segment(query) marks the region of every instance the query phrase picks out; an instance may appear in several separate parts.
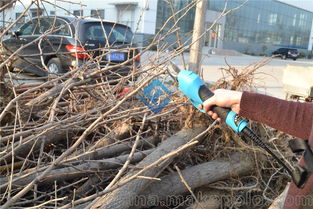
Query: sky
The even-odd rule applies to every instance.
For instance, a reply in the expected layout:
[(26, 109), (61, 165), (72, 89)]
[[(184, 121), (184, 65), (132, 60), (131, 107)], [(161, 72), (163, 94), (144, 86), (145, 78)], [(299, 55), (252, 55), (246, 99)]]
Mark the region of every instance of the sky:
[(313, 0), (277, 0), (279, 1), (287, 3), (298, 7), (301, 8), (308, 10), (312, 12), (313, 12)]

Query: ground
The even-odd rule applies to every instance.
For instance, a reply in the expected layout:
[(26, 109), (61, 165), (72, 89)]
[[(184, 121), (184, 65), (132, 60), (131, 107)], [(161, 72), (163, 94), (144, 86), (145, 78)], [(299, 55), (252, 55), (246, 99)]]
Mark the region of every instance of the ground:
[[(295, 61), (291, 59), (283, 60), (279, 58), (274, 58), (265, 66), (258, 71), (262, 74), (258, 74), (257, 87), (259, 92), (268, 94), (269, 95), (284, 99), (285, 97), (285, 93), (283, 90), (282, 78), (284, 69), (287, 65), (306, 66), (313, 66), (313, 60), (303, 59), (299, 59)], [(210, 82), (215, 82), (222, 77), (222, 73), (220, 68), (226, 66), (225, 61), (225, 56), (217, 55), (207, 55), (203, 57), (203, 62), (202, 66), (203, 72), (203, 77), (205, 81)], [(248, 65), (252, 64), (261, 60), (266, 58), (265, 57), (255, 56), (241, 55), (243, 56), (227, 56), (226, 59), (229, 64), (239, 69), (241, 69)], [(176, 58), (175, 60), (180, 66), (182, 63), (181, 58)], [(190, 54), (186, 53), (185, 60), (189, 60), (189, 55)]]

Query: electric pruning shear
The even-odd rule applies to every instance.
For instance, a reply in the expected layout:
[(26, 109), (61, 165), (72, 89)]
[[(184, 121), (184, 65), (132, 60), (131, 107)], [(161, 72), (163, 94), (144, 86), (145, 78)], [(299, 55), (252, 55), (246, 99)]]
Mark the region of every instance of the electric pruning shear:
[[(308, 177), (308, 173), (306, 169), (298, 165), (292, 167), (286, 164), (287, 163), (277, 156), (272, 150), (262, 139), (257, 136), (253, 130), (248, 127), (248, 122), (236, 113), (229, 108), (215, 106), (211, 106), (211, 110), (218, 114), (222, 121), (232, 128), (240, 136), (247, 140), (248, 138), (254, 142), (268, 153), (288, 172), (296, 186), (299, 188), (303, 187)], [(168, 68), (168, 72), (171, 77), (178, 83), (178, 88), (184, 95), (188, 97), (191, 102), (196, 108), (205, 113), (206, 112), (198, 107), (198, 106), (203, 104), (203, 102), (213, 96), (215, 94), (209, 90), (199, 76), (193, 72), (188, 70), (181, 70), (174, 63), (170, 62), (170, 66)]]

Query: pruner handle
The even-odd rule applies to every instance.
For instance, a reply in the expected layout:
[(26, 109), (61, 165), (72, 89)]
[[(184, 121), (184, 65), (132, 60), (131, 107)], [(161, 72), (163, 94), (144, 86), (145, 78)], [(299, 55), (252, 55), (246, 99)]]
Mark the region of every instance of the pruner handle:
[[(197, 107), (202, 104), (203, 102), (215, 95), (214, 93), (207, 88), (204, 83), (198, 75), (191, 71), (181, 70), (178, 76), (179, 90), (185, 94), (189, 99), (195, 107), (199, 109), (200, 111), (204, 112), (204, 110)], [(211, 107), (212, 111), (218, 114), (222, 121), (227, 123), (232, 129), (238, 133), (240, 133), (247, 124), (247, 122), (229, 108), (213, 106)]]
[[(214, 106), (211, 107), (211, 110), (216, 113), (217, 113), (220, 118), (224, 121), (226, 120), (228, 114), (231, 110), (229, 108), (219, 107), (214, 105)], [(199, 96), (203, 102), (212, 97), (213, 95), (214, 97), (214, 93), (210, 90), (204, 85), (202, 85), (199, 89)]]

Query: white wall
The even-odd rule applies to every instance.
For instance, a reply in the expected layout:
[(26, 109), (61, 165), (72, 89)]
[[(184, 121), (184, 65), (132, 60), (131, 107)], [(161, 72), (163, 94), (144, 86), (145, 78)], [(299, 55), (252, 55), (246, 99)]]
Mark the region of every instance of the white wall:
[[(56, 15), (68, 15), (68, 12), (60, 8), (64, 8), (72, 13), (75, 10), (83, 10), (83, 16), (90, 16), (91, 10), (96, 9), (105, 9), (105, 15), (104, 19), (115, 22), (120, 20), (129, 23), (129, 26), (131, 26), (133, 31), (138, 33), (153, 34), (155, 33), (156, 18), (157, 6), (157, 0), (71, 0), (71, 2), (77, 2), (77, 4), (56, 1), (58, 7), (53, 6), (50, 4), (44, 3), (44, 7), (47, 11), (49, 16), (50, 11), (56, 11)], [(12, 11), (7, 11), (5, 17), (6, 21), (11, 22), (15, 20), (15, 14), (23, 12), (29, 4), (30, 0), (24, 0), (22, 6), (19, 2), (15, 6)], [(0, 12), (0, 20), (2, 20), (2, 15)], [(54, 4), (55, 1), (51, 0)], [(32, 8), (36, 8), (35, 6)]]
[(143, 33), (150, 34), (155, 34), (156, 19), (157, 13), (157, 0), (143, 0), (142, 3), (142, 8), (145, 8), (145, 10), (146, 11), (142, 12), (143, 16), (142, 19), (142, 23), (141, 30), (145, 32)]
[(309, 11), (313, 12), (313, 1), (311, 0), (276, 0), (290, 5), (292, 5), (299, 8), (304, 9), (308, 11)]

